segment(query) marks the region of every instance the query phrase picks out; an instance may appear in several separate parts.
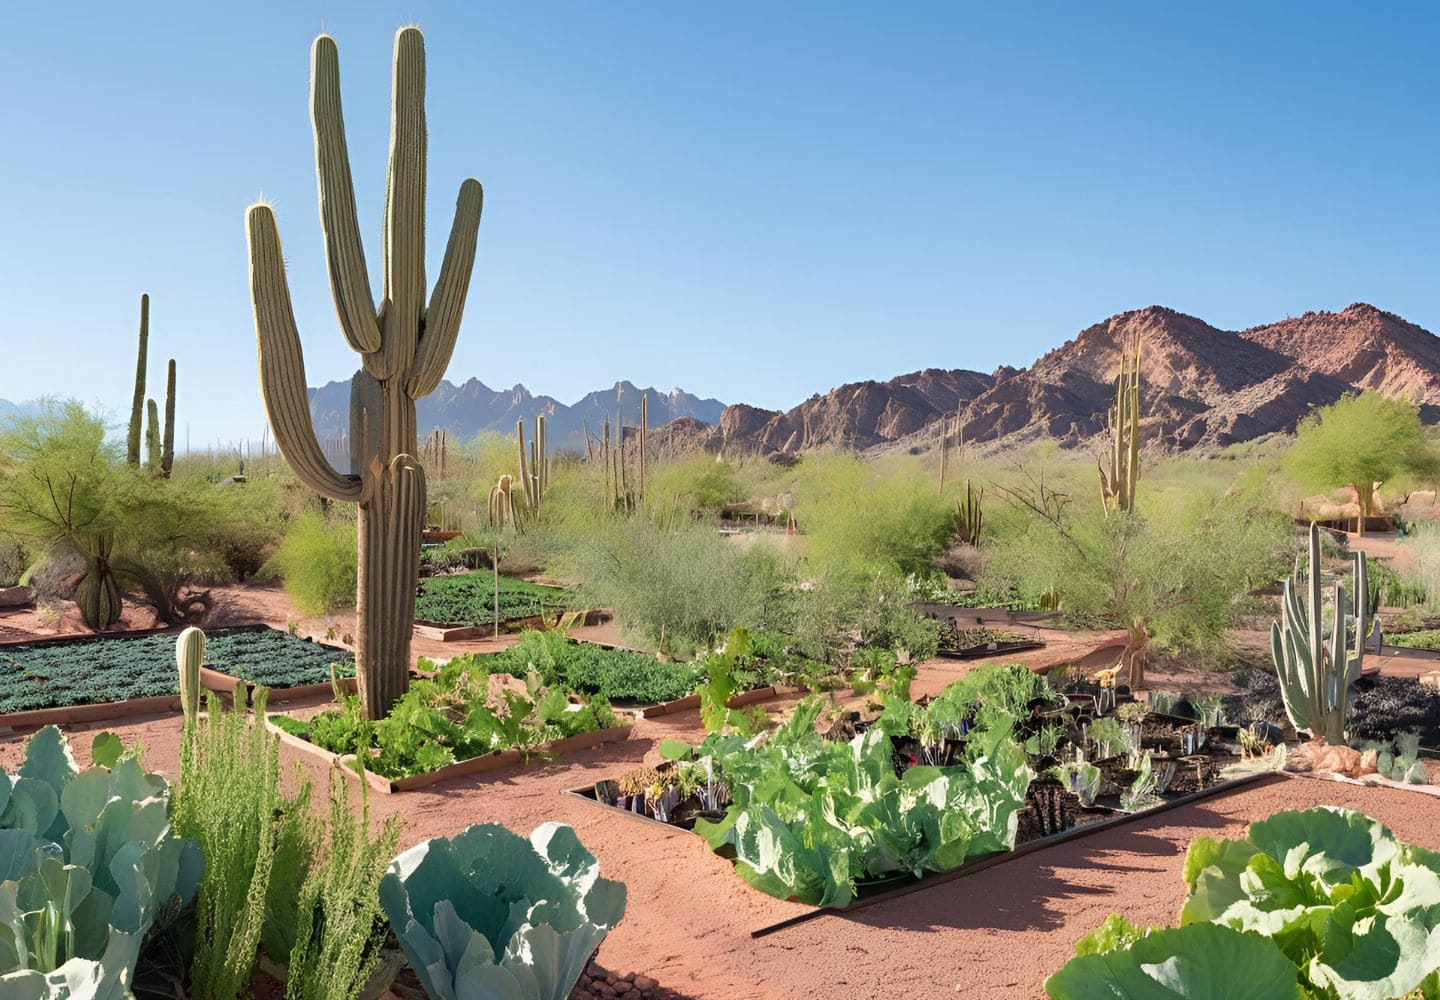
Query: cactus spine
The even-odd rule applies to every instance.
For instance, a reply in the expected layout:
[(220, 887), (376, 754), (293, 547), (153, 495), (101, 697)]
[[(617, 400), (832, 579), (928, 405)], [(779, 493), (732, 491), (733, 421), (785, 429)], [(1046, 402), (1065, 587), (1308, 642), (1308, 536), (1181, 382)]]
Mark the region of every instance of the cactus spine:
[(142, 423), (144, 418), (146, 373), (147, 369), (149, 302), (148, 294), (141, 294), (141, 311), (135, 383), (127, 439), (127, 463), (132, 466), (139, 466), (141, 459)]
[(425, 499), (425, 474), (417, 455), (415, 401), (436, 389), (450, 360), (458, 332), (474, 260), (483, 196), (479, 182), (470, 177), (461, 184), (446, 251), (427, 306), (425, 296), (424, 220), (427, 140), (424, 105), (425, 61), (423, 35), (416, 28), (403, 28), (395, 35), (390, 149), (383, 232), (383, 291), (378, 310), (373, 297), (358, 222), (342, 115), (337, 49), (333, 38), (321, 34), (312, 47), (311, 107), (322, 227), (332, 291), (342, 332), (363, 363), (352, 380), (348, 475), (330, 466), (311, 426), (303, 354), (291, 303), (276, 219), (269, 205), (254, 205), (247, 211), (247, 232), (262, 395), (278, 447), (300, 480), (325, 498), (358, 504), (357, 673), (360, 697), (369, 718), (382, 718), (406, 688)]
[(1140, 346), (1137, 338), (1133, 348), (1121, 348), (1121, 371), (1115, 379), (1115, 402), (1110, 409), (1108, 422), (1111, 435), (1108, 472), (1103, 465), (1100, 469), (1102, 501), (1108, 514), (1113, 511), (1130, 512), (1133, 508), (1136, 484), (1140, 474), (1139, 449)]
[(198, 713), (201, 687), (200, 670), (204, 661), (206, 638), (202, 630), (195, 627), (188, 627), (181, 632), (177, 640), (176, 651), (182, 707), (187, 724), (194, 722)]
[(1298, 597), (1299, 569), (1284, 581), (1282, 603), (1283, 622), (1272, 622), (1271, 651), (1288, 717), (1297, 729), (1305, 729), (1334, 746), (1344, 743), (1349, 687), (1362, 673), (1364, 640), (1367, 632), (1368, 571), (1363, 553), (1353, 554), (1351, 599), (1347, 601), (1344, 585), (1337, 581), (1333, 589), (1333, 623), (1328, 645), (1324, 636), (1319, 528), (1313, 521), (1309, 530), (1305, 604)]

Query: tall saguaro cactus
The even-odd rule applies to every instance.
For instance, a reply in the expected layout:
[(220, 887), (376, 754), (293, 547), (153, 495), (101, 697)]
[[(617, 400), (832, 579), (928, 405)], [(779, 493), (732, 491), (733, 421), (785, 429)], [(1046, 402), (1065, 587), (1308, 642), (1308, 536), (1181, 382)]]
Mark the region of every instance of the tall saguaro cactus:
[(168, 363), (163, 432), (161, 446), (161, 475), (166, 478), (170, 477), (172, 471), (174, 458), (175, 414), (176, 381), (177, 375), (176, 362), (171, 358)]
[(269, 205), (253, 205), (246, 214), (262, 396), (278, 446), (302, 482), (325, 498), (358, 504), (357, 673), (361, 699), (370, 718), (382, 718), (406, 687), (425, 498), (425, 476), (417, 454), (415, 400), (433, 392), (442, 378), (455, 345), (473, 265), (483, 197), (480, 183), (471, 177), (460, 185), (454, 219), (438, 279), (425, 301), (424, 219), (427, 139), (424, 105), (425, 65), (423, 35), (416, 28), (403, 28), (395, 37), (390, 151), (383, 231), (383, 291), (376, 309), (360, 236), (341, 108), (337, 49), (333, 38), (321, 34), (312, 47), (311, 108), (315, 140), (320, 213), (333, 297), (343, 335), (362, 360), (351, 386), (349, 474), (335, 470), (325, 458), (311, 423), (302, 349), (289, 294), (277, 224)]
[(148, 345), (149, 294), (142, 294), (136, 374), (127, 439), (127, 463), (132, 466), (138, 466), (141, 460), (142, 430), (144, 416)]

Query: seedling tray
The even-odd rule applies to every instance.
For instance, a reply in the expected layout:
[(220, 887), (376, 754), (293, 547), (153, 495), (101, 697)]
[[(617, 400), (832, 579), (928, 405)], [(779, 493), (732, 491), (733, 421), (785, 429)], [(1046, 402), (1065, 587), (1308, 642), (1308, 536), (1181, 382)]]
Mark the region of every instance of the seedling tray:
[(267, 718), (266, 725), (285, 744), (308, 756), (336, 769), (349, 780), (366, 783), (370, 789), (382, 794), (396, 794), (423, 788), (452, 779), (526, 764), (533, 760), (595, 747), (605, 743), (630, 739), (632, 727), (626, 726), (594, 731), (541, 745), (527, 752), (509, 750), (466, 759), (430, 772), (394, 780), (367, 770), (362, 777), (353, 765), (355, 755), (337, 755), (283, 729)]
[[(1009, 851), (992, 854), (946, 872), (928, 874), (919, 878), (906, 876), (869, 883), (857, 883), (856, 899), (846, 907), (809, 907), (806, 912), (751, 931), (752, 938), (760, 938), (828, 914), (848, 914), (862, 908), (955, 880), (1052, 846), (1140, 820), (1207, 798), (1232, 792), (1253, 784), (1285, 777), (1282, 772), (1262, 771), (1223, 780), (1198, 791), (1166, 800), (1149, 808), (1129, 813), (1113, 811), (1113, 815), (1075, 826), (1058, 833), (1028, 841)], [(599, 802), (593, 786), (562, 792), (611, 813), (616, 813), (651, 826), (693, 835), (693, 831), (684, 826), (662, 822), (649, 816)]]

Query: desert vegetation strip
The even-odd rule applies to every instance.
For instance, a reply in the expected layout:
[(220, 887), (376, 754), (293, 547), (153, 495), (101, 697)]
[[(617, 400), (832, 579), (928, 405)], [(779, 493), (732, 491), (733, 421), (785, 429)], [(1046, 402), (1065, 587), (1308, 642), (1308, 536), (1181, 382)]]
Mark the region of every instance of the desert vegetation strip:
[(475, 626), (520, 619), (550, 617), (577, 607), (576, 597), (563, 589), (535, 584), (508, 576), (498, 577), (498, 602), (496, 592), (496, 579), (490, 572), (476, 571), (458, 575), (425, 577), (420, 582), (415, 609), (416, 620), (448, 626)]

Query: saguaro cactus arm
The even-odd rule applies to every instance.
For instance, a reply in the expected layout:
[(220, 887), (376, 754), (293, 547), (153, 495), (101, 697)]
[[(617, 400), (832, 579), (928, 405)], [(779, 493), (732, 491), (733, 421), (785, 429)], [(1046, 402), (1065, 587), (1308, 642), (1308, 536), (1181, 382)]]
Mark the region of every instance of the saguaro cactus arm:
[(378, 355), (367, 355), (367, 368), (380, 379), (410, 373), (418, 342), (422, 315), (425, 304), (424, 210), (426, 186), (425, 65), (423, 38), (418, 29), (405, 28), (395, 37), (390, 147), (383, 236), (384, 295), (380, 319), (383, 340)]
[(381, 337), (360, 233), (344, 127), (339, 84), (338, 53), (333, 37), (321, 34), (312, 45), (311, 76), (311, 106), (315, 143), (320, 216), (332, 291), (342, 332), (353, 351), (364, 354), (380, 350)]
[(407, 393), (414, 400), (432, 393), (442, 378), (451, 358), (458, 334), (475, 258), (479, 226), (483, 204), (483, 188), (477, 180), (470, 178), (462, 182), (457, 199), (455, 215), (438, 279), (432, 292), (414, 362), (414, 370), (407, 384)]
[(255, 205), (247, 212), (247, 233), (262, 396), (279, 447), (300, 480), (321, 495), (338, 501), (361, 502), (366, 489), (360, 477), (343, 475), (331, 468), (315, 435), (311, 421), (303, 355), (284, 269), (282, 250), (273, 211), (267, 205)]

